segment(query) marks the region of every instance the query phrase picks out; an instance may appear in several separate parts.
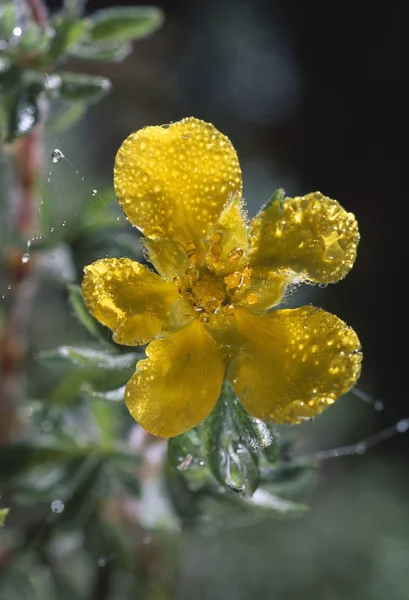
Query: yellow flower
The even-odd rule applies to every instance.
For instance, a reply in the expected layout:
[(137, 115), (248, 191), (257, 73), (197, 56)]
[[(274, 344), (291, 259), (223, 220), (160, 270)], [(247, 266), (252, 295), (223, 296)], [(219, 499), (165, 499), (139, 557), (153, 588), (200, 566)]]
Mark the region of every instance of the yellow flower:
[(362, 357), (358, 338), (354, 331), (335, 316), (312, 306), (271, 311), (299, 281), (326, 283), (338, 281), (348, 273), (355, 259), (359, 236), (356, 219), (336, 202), (318, 192), (295, 198), (278, 198), (264, 206), (249, 224), (243, 208), (241, 171), (236, 153), (229, 139), (209, 124), (192, 117), (168, 126), (146, 128), (128, 136), (117, 153), (114, 172), (114, 183), (119, 203), (132, 224), (140, 229), (149, 260), (160, 275), (129, 259), (102, 259), (85, 268), (83, 292), (88, 309), (100, 322), (109, 327), (117, 343), (130, 345), (147, 344), (147, 359), (138, 362), (135, 373), (126, 386), (125, 399), (132, 416), (148, 431), (161, 436), (175, 436), (195, 426), (207, 416), (216, 404), (224, 378), (229, 380), (244, 407), (255, 417), (280, 423), (294, 423), (315, 416), (353, 386), (359, 376)]

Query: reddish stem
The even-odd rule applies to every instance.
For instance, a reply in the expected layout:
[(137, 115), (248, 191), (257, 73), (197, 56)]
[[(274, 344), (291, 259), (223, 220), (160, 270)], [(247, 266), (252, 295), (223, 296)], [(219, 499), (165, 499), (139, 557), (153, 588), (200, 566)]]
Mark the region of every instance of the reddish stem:
[[(7, 276), (11, 296), (11, 300), (0, 339), (0, 444), (4, 443), (20, 425), (17, 412), (17, 401), (22, 391), (25, 355), (27, 348), (27, 328), (31, 302), (35, 286), (34, 271), (32, 267), (32, 259), (28, 264), (22, 261), (24, 249), (16, 247), (5, 252)], [(34, 236), (37, 226), (37, 204), (36, 179), (40, 164), (39, 149), (41, 145), (40, 132), (38, 127), (24, 137), (15, 141), (12, 148), (15, 172), (15, 193), (11, 195), (12, 207), (12, 229), (20, 240), (29, 240)], [(34, 21), (43, 29), (47, 26), (48, 12), (42, 0), (26, 0)]]
[(26, 0), (27, 4), (31, 10), (34, 21), (43, 29), (46, 27), (48, 20), (48, 12), (46, 6), (42, 0)]

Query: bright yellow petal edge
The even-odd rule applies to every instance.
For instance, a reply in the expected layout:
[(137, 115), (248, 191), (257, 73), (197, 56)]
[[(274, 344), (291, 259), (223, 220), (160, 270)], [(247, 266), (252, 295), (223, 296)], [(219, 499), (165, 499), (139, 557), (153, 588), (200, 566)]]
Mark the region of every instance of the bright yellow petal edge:
[(312, 306), (272, 311), (299, 281), (335, 282), (345, 276), (355, 260), (359, 234), (354, 216), (346, 211), (335, 201), (317, 192), (303, 197), (282, 199), (268, 203), (249, 224), (245, 213), (241, 193), (241, 173), (236, 153), (229, 140), (211, 125), (190, 117), (167, 127), (148, 127), (128, 137), (118, 152), (115, 165), (115, 186), (120, 204), (130, 219), (146, 236), (142, 241), (159, 275), (129, 259), (102, 259), (85, 268), (82, 293), (89, 312), (112, 330), (116, 342), (129, 345), (150, 343), (146, 350), (148, 358), (138, 363), (136, 372), (126, 387), (125, 399), (132, 416), (147, 430), (156, 435), (170, 437), (183, 433), (204, 419), (215, 405), (224, 379), (230, 380), (238, 397), (250, 414), (260, 419), (292, 424), (315, 416), (353, 386), (359, 377), (362, 358), (359, 341), (354, 331), (335, 316)]
[(167, 237), (183, 243), (191, 242), (198, 245), (215, 222), (230, 195), (241, 191), (242, 186), (241, 171), (237, 155), (229, 139), (218, 131), (213, 125), (194, 118), (187, 118), (171, 125), (147, 127), (129, 136), (122, 144), (115, 159), (114, 184), (119, 203), (131, 222), (148, 238)]

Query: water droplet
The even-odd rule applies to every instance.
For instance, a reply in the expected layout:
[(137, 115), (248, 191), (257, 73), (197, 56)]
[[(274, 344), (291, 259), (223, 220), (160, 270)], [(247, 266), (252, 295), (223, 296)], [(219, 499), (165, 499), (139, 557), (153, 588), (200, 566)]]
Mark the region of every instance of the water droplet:
[(50, 230), (50, 232), (54, 232), (55, 230), (55, 229), (53, 226)]
[(66, 221), (63, 221), (62, 223), (62, 227), (65, 227), (66, 225)]
[(22, 263), (28, 263), (30, 259), (30, 254), (26, 252), (26, 253), (23, 254), (21, 260)]
[(396, 429), (399, 433), (403, 433), (409, 430), (409, 419), (401, 419), (396, 425)]
[(51, 155), (52, 161), (54, 164), (58, 163), (64, 158), (65, 158), (64, 154), (58, 149), (54, 149)]
[(100, 556), (102, 557), (98, 558), (97, 563), (98, 567), (103, 567), (105, 566), (107, 562), (107, 558), (104, 556)]
[(51, 504), (51, 510), (55, 513), (59, 513), (63, 512), (64, 508), (65, 508), (64, 503), (62, 500), (54, 500)]
[(98, 192), (98, 190), (97, 189), (93, 189), (92, 191), (92, 195), (95, 196)]

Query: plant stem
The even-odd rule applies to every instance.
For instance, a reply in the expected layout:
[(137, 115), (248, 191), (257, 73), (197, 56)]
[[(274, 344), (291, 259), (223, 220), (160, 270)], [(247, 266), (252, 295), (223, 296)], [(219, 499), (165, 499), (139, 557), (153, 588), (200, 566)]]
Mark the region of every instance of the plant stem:
[[(10, 293), (10, 301), (0, 339), (0, 444), (4, 443), (19, 426), (17, 403), (22, 390), (24, 361), (27, 349), (27, 328), (32, 297), (35, 289), (35, 271), (32, 259), (28, 262), (23, 261), (24, 250), (21, 249), (21, 240), (30, 241), (36, 232), (38, 215), (36, 186), (37, 174), (40, 168), (41, 132), (37, 127), (24, 137), (15, 141), (11, 149), (11, 154), (13, 158), (15, 178), (15, 188), (11, 194), (12, 210), (12, 230), (20, 241), (20, 247), (10, 247), (6, 253), (6, 276)], [(34, 20), (42, 28), (46, 28), (48, 15), (46, 7), (42, 0), (25, 0)]]

